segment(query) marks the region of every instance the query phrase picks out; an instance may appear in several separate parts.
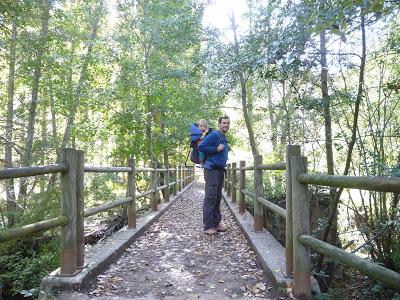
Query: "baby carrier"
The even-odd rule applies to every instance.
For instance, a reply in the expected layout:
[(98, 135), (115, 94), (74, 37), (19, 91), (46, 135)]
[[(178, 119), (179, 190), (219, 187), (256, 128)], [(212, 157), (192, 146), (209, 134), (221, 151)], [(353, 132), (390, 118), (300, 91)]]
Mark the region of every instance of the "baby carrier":
[(191, 146), (190, 157), (191, 161), (196, 164), (200, 164), (198, 145), (205, 136), (213, 130), (210, 128), (208, 128), (205, 135), (203, 135), (203, 132), (199, 129), (197, 124), (191, 124), (189, 129), (190, 133), (190, 148)]

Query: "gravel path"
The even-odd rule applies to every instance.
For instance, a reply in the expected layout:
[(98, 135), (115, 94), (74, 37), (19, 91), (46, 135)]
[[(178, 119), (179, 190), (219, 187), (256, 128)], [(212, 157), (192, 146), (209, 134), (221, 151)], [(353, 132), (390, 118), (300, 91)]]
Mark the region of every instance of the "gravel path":
[(202, 203), (204, 196), (204, 184), (197, 182), (184, 193), (182, 197), (129, 248), (125, 252), (118, 261), (102, 274), (98, 276), (97, 283), (86, 294), (92, 299), (127, 299), (131, 298), (154, 299), (236, 299), (256, 297), (274, 299), (271, 284), (266, 278), (254, 253), (251, 249), (225, 204), (222, 205), (223, 223), (229, 231), (212, 236), (205, 235), (202, 231)]

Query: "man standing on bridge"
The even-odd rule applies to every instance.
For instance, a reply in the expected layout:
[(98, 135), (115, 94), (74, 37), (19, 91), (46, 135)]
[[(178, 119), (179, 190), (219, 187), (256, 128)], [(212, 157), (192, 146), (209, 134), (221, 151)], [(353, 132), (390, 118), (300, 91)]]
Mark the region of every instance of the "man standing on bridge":
[(228, 143), (225, 135), (230, 127), (230, 118), (226, 115), (218, 119), (218, 129), (208, 134), (198, 146), (198, 150), (205, 153), (206, 157), (204, 165), (205, 191), (205, 197), (203, 205), (203, 215), (204, 233), (210, 235), (215, 234), (218, 232), (225, 232), (226, 228), (220, 224), (222, 218), (220, 208), (224, 175), (224, 170), (228, 157)]

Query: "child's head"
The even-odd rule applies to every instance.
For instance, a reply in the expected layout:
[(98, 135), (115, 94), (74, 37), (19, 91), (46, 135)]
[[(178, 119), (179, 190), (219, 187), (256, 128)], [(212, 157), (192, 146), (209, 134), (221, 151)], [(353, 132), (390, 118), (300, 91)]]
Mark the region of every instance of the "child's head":
[(198, 128), (203, 132), (205, 132), (207, 129), (208, 128), (207, 121), (203, 119), (201, 119), (198, 123)]

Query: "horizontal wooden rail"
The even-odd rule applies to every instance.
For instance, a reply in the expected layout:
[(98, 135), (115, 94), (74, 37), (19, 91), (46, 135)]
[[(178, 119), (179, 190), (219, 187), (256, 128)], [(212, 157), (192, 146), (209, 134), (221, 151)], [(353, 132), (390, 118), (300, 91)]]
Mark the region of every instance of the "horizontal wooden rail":
[(92, 166), (86, 165), (84, 166), (84, 170), (85, 172), (104, 173), (125, 172), (130, 172), (133, 170), (129, 167), (117, 167), (99, 166)]
[(146, 191), (137, 195), (136, 194), (136, 199), (143, 197), (144, 197), (151, 194), (155, 192), (155, 190), (153, 189)]
[(140, 168), (135, 168), (135, 171), (138, 172), (153, 172), (154, 170), (154, 168), (151, 168), (144, 167)]
[(298, 237), (298, 241), (303, 244), (328, 256), (332, 258), (345, 265), (352, 267), (357, 270), (381, 282), (385, 285), (392, 288), (396, 289), (400, 289), (400, 274), (387, 268), (386, 268), (375, 263), (372, 263), (354, 254), (348, 252), (308, 235), (303, 234)]
[(157, 191), (162, 190), (168, 187), (168, 185), (164, 185), (156, 188)]
[(286, 163), (282, 162), (281, 163), (267, 164), (262, 164), (257, 166), (257, 169), (260, 170), (285, 170), (286, 168)]
[(118, 200), (101, 205), (100, 206), (91, 208), (85, 209), (84, 213), (84, 217), (88, 217), (96, 214), (102, 212), (129, 202), (133, 200), (133, 197), (125, 197), (127, 198), (122, 198)]
[(67, 172), (68, 168), (67, 164), (63, 163), (51, 165), (43, 166), (25, 167), (15, 168), (11, 168), (1, 169), (0, 172), (0, 180), (7, 179), (15, 178), (32, 176), (39, 175), (54, 173), (63, 172)]
[(254, 199), (256, 197), (255, 194), (245, 189), (242, 189), (241, 192), (245, 195)]
[[(266, 199), (261, 197), (257, 197), (257, 201), (258, 201), (266, 207), (278, 214), (284, 218), (286, 218), (286, 210), (279, 206), (273, 203)], [(256, 197), (255, 194), (247, 190), (243, 189), (242, 188), (242, 193), (254, 199)]]
[[(126, 197), (97, 207), (89, 208), (84, 211), (84, 217), (88, 217), (96, 214), (124, 204), (129, 202), (133, 200), (133, 197)], [(155, 192), (156, 191), (152, 189), (145, 192), (138, 194), (136, 194), (135, 198), (137, 199), (143, 197), (144, 197)], [(164, 185), (156, 188), (157, 191), (160, 190), (164, 189), (168, 187), (168, 185)], [(169, 186), (176, 184), (177, 183), (173, 182), (169, 184)]]
[[(118, 167), (98, 166), (91, 166), (87, 165), (83, 168), (85, 172), (106, 173), (108, 172), (112, 173), (117, 172), (129, 172), (133, 170), (129, 167)], [(136, 173), (137, 172), (153, 172), (155, 168), (147, 168), (143, 167), (145, 168), (135, 168)], [(161, 168), (156, 170), (160, 172), (165, 172), (172, 169)]]
[(297, 176), (298, 181), (304, 184), (309, 184), (336, 187), (349, 188), (369, 190), (375, 191), (400, 193), (400, 178), (390, 177), (383, 177), (349, 176), (332, 175), (316, 174), (312, 174), (302, 173)]
[(239, 169), (242, 170), (247, 171), (250, 170), (254, 170), (254, 166), (247, 166)]
[(278, 214), (282, 217), (286, 219), (286, 210), (279, 206), (271, 202), (266, 199), (261, 197), (257, 197), (257, 201), (258, 201), (266, 207), (273, 211), (274, 212)]
[[(260, 170), (286, 170), (286, 163), (284, 162), (278, 162), (280, 163), (268, 164), (262, 164), (257, 166), (257, 169)], [(255, 166), (248, 166), (246, 167), (239, 167), (231, 168), (231, 170), (235, 170), (238, 171), (242, 170), (247, 171), (256, 169), (253, 167)]]
[(54, 218), (23, 226), (16, 228), (9, 229), (0, 231), (0, 243), (4, 242), (18, 238), (31, 235), (39, 232), (51, 229), (56, 227), (61, 226), (68, 224), (68, 218), (65, 216), (59, 216)]

